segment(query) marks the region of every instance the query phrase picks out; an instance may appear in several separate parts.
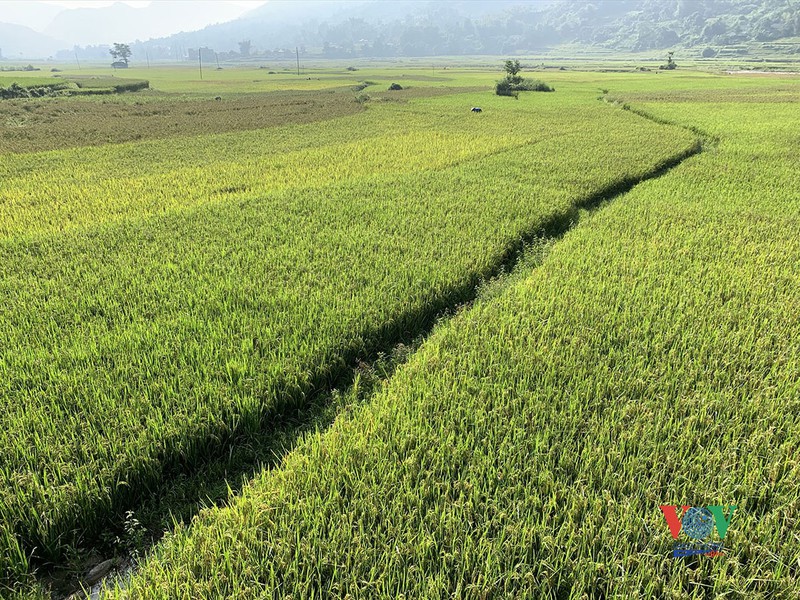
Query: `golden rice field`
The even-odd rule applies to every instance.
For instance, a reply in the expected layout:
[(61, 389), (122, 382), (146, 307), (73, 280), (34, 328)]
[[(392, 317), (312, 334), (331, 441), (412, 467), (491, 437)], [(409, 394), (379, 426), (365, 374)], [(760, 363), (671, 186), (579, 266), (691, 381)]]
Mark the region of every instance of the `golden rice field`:
[[(0, 128), (0, 404), (0, 579), (8, 595), (46, 595), (59, 566), (75, 590), (95, 563), (111, 558), (128, 575), (105, 582), (108, 598), (518, 597), (792, 598), (798, 591), (798, 404), (800, 400), (800, 171), (796, 155), (798, 80), (752, 80), (695, 73), (547, 73), (556, 93), (521, 93), (519, 100), (492, 95), (493, 74), (472, 68), (426, 79), (421, 72), (366, 69), (350, 76), (330, 72), (294, 88), (288, 75), (276, 89), (252, 90), (253, 80), (226, 73), (203, 89), (176, 74), (173, 84), (119, 97), (20, 100), (0, 102), (0, 116), (31, 114), (30, 136), (19, 126)], [(195, 516), (144, 534), (139, 527), (154, 497), (170, 509), (176, 483), (204, 472), (206, 464), (232, 457), (247, 436), (285, 436), (285, 418), (330, 397), (333, 424), (298, 423), (293, 442), (250, 468), (246, 483), (205, 511), (206, 497), (195, 497)], [(672, 558), (673, 540), (659, 505), (736, 505), (720, 557)], [(368, 365), (414, 339), (414, 346), (365, 393), (356, 388)], [(394, 79), (410, 89), (387, 93)], [(133, 138), (135, 119), (148, 124)], [(175, 133), (159, 126), (175, 117)], [(101, 107), (90, 127), (91, 102)], [(213, 100), (225, 84), (231, 97)]]

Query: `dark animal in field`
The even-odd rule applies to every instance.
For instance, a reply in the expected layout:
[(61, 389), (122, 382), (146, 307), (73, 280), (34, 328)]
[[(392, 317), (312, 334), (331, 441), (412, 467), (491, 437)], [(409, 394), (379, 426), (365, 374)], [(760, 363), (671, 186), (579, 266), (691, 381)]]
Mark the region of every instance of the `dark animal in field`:
[(479, 107), (472, 107), (471, 110), (471, 112), (476, 113), (481, 113), (482, 111), (483, 110)]
[(218, 97), (215, 97), (216, 102), (217, 101), (221, 101), (221, 97), (220, 96), (216, 96)]

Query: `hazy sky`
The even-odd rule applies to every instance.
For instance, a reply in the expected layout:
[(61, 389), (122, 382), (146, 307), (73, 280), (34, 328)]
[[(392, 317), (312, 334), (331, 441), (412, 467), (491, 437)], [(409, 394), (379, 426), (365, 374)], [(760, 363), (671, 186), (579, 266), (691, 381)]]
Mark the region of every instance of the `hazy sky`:
[[(210, 24), (234, 19), (259, 6), (265, 4), (265, 0), (184, 0), (185, 10), (173, 12), (171, 16), (159, 13), (159, 23), (152, 23), (151, 31), (142, 31), (140, 23), (136, 25), (136, 31), (131, 31), (130, 39), (138, 38), (143, 39), (152, 36), (184, 30), (198, 29)], [(59, 13), (70, 9), (101, 8), (120, 3), (136, 8), (144, 9), (153, 4), (164, 2), (166, 0), (119, 0), (115, 1), (99, 0), (0, 0), (0, 22), (12, 23), (27, 26), (39, 32), (47, 32), (53, 21)], [(99, 40), (85, 40), (90, 43)], [(175, 5), (175, 0), (170, 3)]]
[[(42, 0), (42, 3), (68, 8), (107, 6), (115, 3), (114, 1), (98, 0)], [(242, 7), (246, 10), (256, 7), (265, 3), (264, 0), (221, 0), (216, 4), (225, 4)], [(143, 7), (148, 5), (157, 0), (116, 0), (134, 7)], [(186, 1), (194, 6), (192, 9), (202, 10), (202, 5), (215, 3), (206, 1), (188, 0)], [(0, 4), (5, 4), (7, 0), (1, 0)], [(29, 4), (32, 2), (23, 2), (19, 2), (25, 4)]]

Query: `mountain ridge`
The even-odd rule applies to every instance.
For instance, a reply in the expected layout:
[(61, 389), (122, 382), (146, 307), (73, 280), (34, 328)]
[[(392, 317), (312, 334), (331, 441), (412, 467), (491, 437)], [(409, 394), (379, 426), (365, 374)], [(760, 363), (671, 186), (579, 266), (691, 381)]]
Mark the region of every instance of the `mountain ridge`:
[(356, 1), (338, 3), (273, 1), (231, 22), (207, 27), (198, 31), (153, 40), (145, 45), (209, 46), (219, 51), (236, 50), (239, 41), (250, 40), (253, 47), (264, 50), (299, 46), (320, 49), (322, 55), (345, 57), (415, 56), (461, 54), (493, 54), (534, 52), (556, 45), (574, 43), (624, 51), (644, 51), (678, 47), (719, 46), (800, 36), (800, 4), (795, 0), (712, 0), (700, 3), (687, 0), (602, 0), (578, 4), (568, 1), (422, 2)]
[[(144, 41), (125, 39), (121, 29), (105, 36), (132, 45), (135, 59), (146, 54), (152, 59), (184, 60), (204, 48), (235, 58), (255, 54), (267, 57), (272, 52), (300, 47), (305, 55), (338, 58), (539, 53), (565, 43), (625, 52), (634, 52), (695, 47), (710, 48), (800, 37), (800, 0), (709, 0), (701, 3), (690, 0), (600, 0), (577, 3), (566, 0), (496, 0), (484, 2), (462, 0), (426, 1), (400, 0), (349, 0), (338, 2), (315, 0), (273, 0), (235, 19)], [(31, 30), (0, 30), (0, 46), (9, 58), (37, 47), (39, 56), (52, 55), (60, 46), (59, 58), (71, 57), (80, 32), (93, 26), (90, 16), (95, 9), (73, 9), (60, 13), (46, 30), (49, 37)], [(157, 20), (159, 14), (180, 15), (187, 5), (173, 0), (152, 4), (150, 12), (119, 3), (105, 9), (105, 16), (116, 14), (111, 23), (134, 19)], [(81, 58), (106, 60), (108, 53), (105, 45), (77, 49)]]

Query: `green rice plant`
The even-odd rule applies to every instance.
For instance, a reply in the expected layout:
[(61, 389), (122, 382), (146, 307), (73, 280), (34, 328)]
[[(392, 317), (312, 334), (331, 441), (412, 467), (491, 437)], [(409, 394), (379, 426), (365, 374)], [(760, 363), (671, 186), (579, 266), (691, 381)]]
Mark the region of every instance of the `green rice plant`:
[[(655, 124), (597, 101), (581, 90), (549, 100), (522, 100), (506, 110), (490, 94), (445, 96), (388, 104), (328, 123), (196, 138), (8, 156), (0, 166), (4, 180), (0, 205), (0, 405), (0, 524), (13, 535), (0, 552), (0, 571), (5, 579), (28, 568), (15, 548), (36, 559), (58, 560), (65, 550), (97, 535), (116, 515), (157, 489), (163, 480), (216, 450), (238, 432), (262, 429), (276, 410), (296, 404), (333, 381), (352, 360), (423, 330), (441, 310), (468, 299), (479, 281), (493, 272), (525, 236), (574, 218), (581, 202), (637, 180), (697, 148), (693, 135), (673, 126)], [(486, 119), (473, 119), (468, 107), (482, 102)]]
[(145, 79), (122, 78), (114, 77), (74, 77), (73, 80), (78, 88), (87, 90), (96, 89), (111, 89), (117, 92), (130, 91), (138, 91), (149, 88), (149, 81)]
[(39, 98), (49, 96), (56, 96), (68, 85), (62, 82), (53, 83), (49, 81), (47, 85), (35, 86), (23, 86), (15, 82), (7, 87), (0, 87), (0, 100)]
[[(166, 537), (124, 589), (112, 590), (111, 597), (152, 598), (375, 597), (556, 598), (615, 597), (682, 598), (795, 598), (799, 585), (800, 461), (800, 269), (800, 162), (794, 149), (796, 105), (755, 91), (747, 103), (725, 100), (724, 90), (702, 91), (679, 104), (646, 101), (663, 91), (650, 79), (633, 107), (658, 119), (695, 127), (720, 140), (659, 178), (646, 181), (589, 216), (551, 248), (540, 267), (515, 275), (503, 293), (494, 293), (439, 328), (366, 406), (310, 437), (275, 470), (261, 473), (229, 507), (207, 511)], [(658, 505), (736, 505), (721, 558), (672, 559), (673, 539)]]

